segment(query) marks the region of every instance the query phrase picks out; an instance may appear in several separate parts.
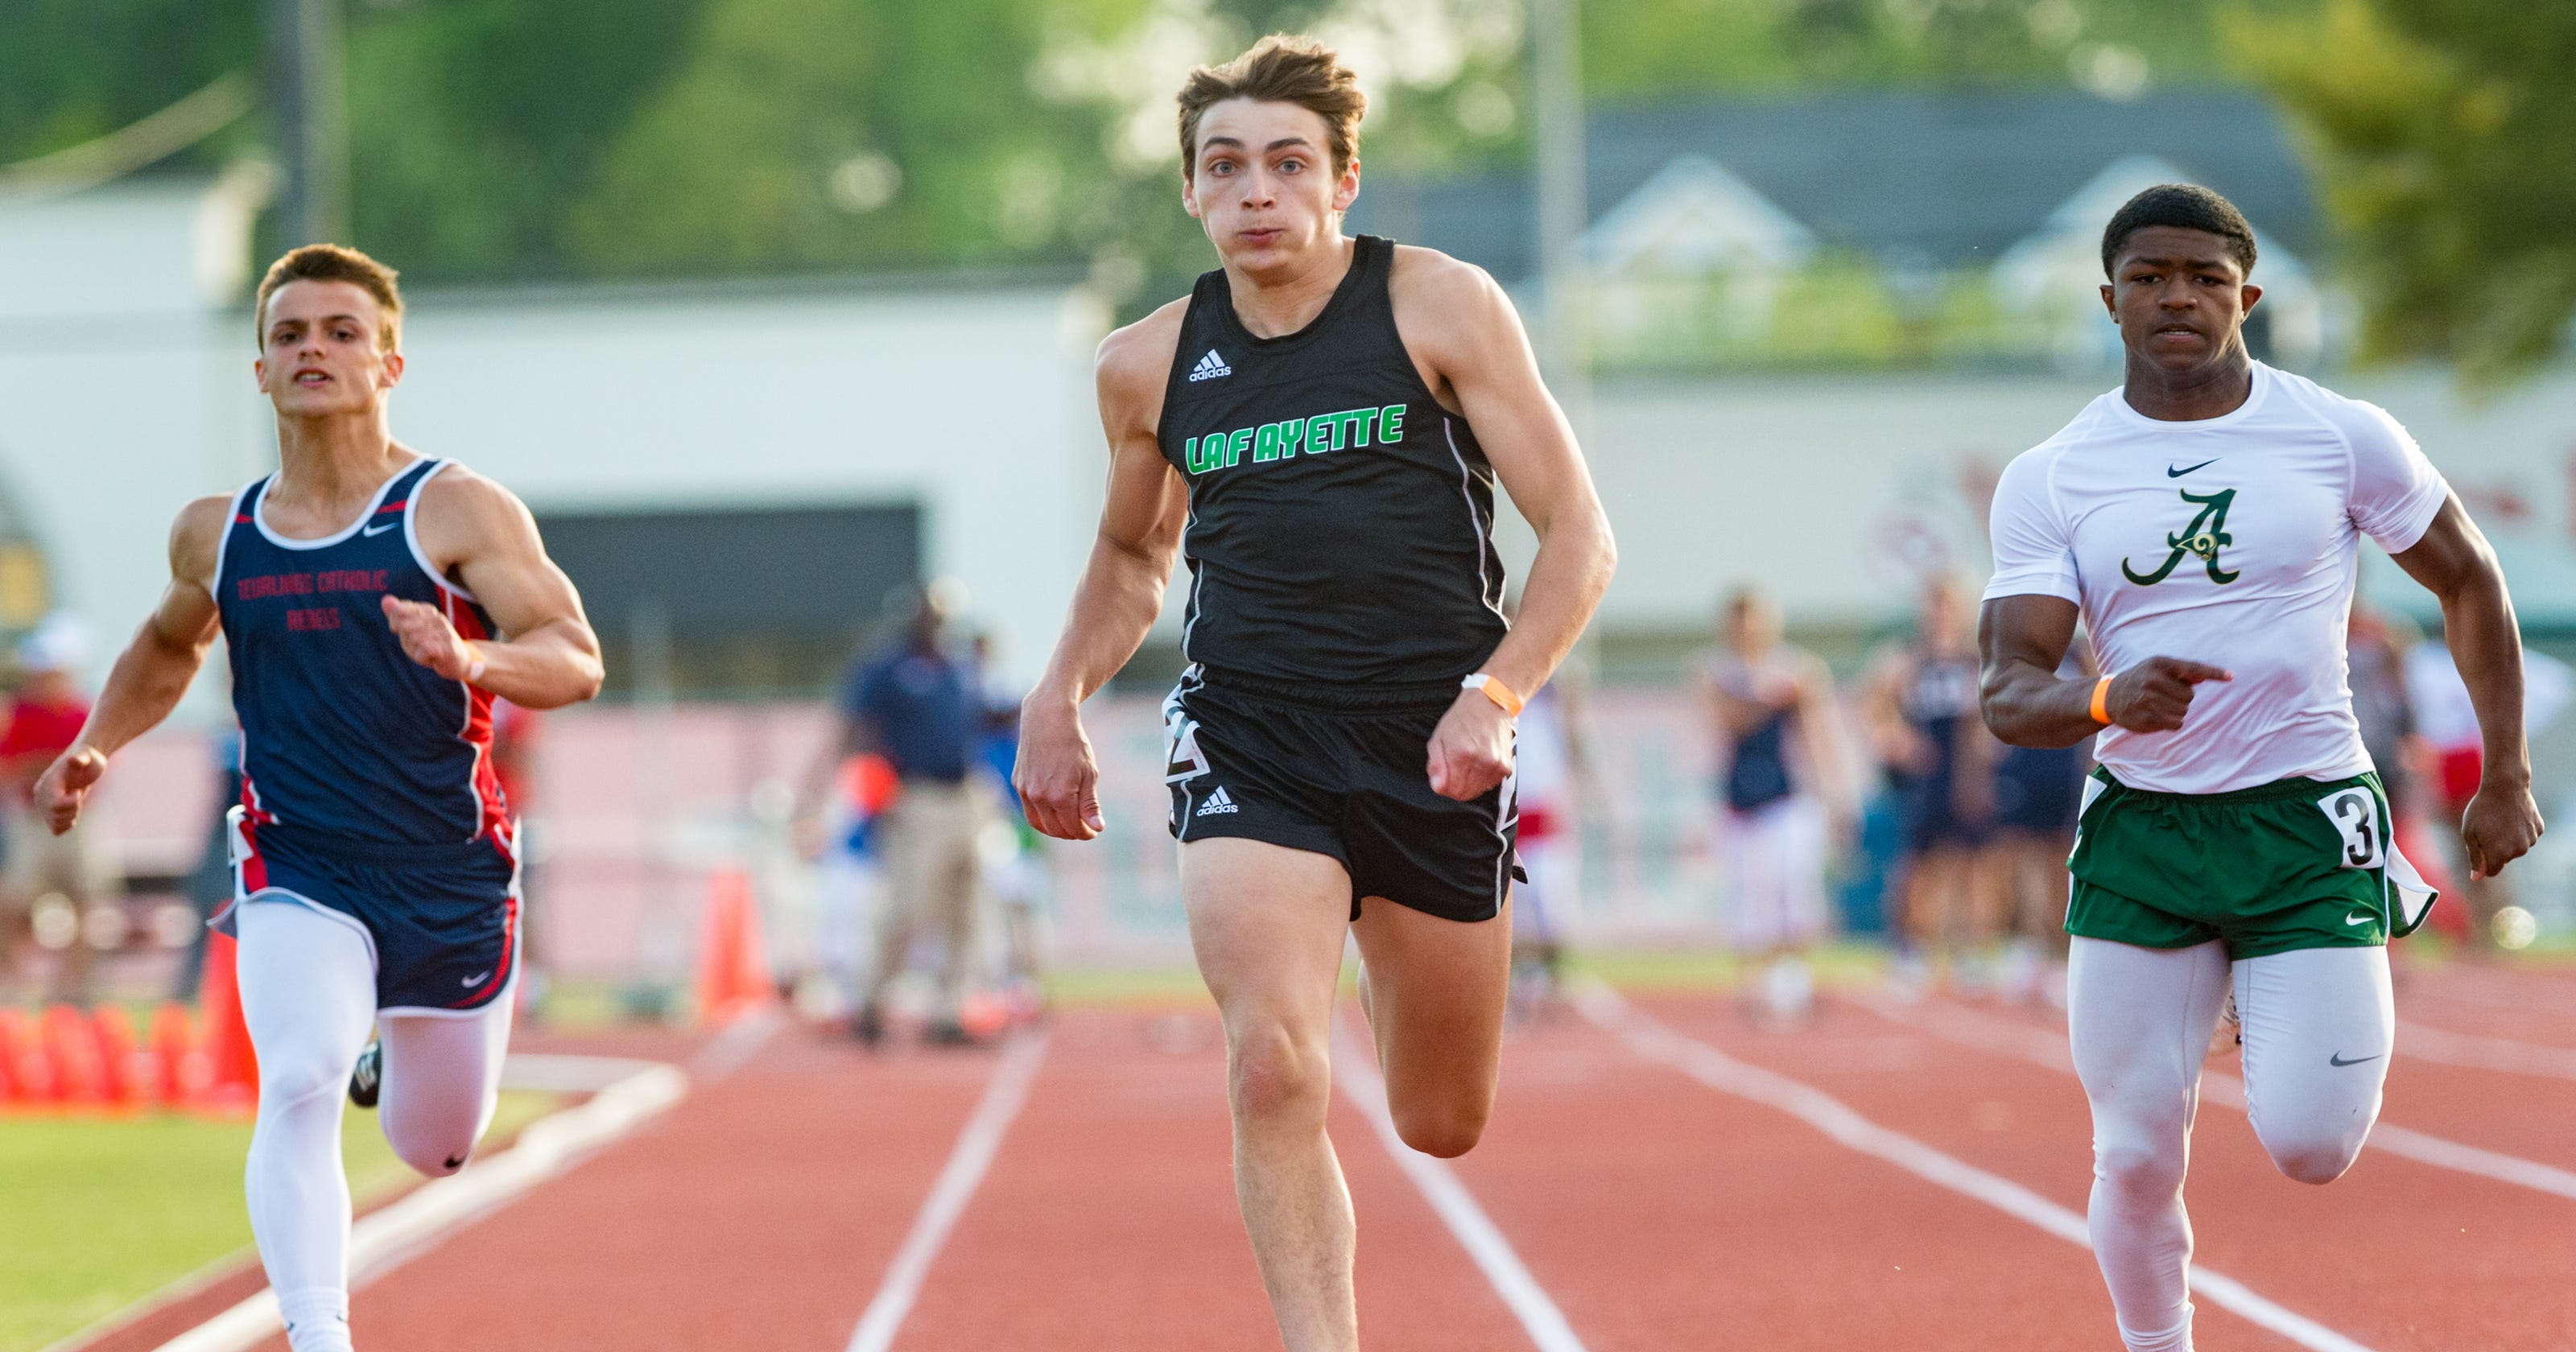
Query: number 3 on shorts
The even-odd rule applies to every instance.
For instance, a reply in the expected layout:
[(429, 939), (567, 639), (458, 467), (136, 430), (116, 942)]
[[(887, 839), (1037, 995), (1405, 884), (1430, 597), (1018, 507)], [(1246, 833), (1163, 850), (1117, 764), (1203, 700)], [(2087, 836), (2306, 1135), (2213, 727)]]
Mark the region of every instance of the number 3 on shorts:
[(2357, 869), (2375, 869), (2383, 866), (2385, 849), (2383, 819), (2376, 795), (2361, 787), (2349, 787), (2326, 796), (2317, 803), (2341, 836), (2343, 844), (2341, 867)]

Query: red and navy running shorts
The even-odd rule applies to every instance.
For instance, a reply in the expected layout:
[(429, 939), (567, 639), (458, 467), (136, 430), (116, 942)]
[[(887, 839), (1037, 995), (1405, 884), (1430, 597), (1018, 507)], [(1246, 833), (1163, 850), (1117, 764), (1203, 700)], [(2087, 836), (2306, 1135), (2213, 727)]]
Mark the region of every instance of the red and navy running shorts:
[(507, 992), (519, 961), (520, 890), (511, 839), (495, 832), (471, 841), (436, 845), (398, 844), (320, 836), (279, 823), (251, 823), (239, 807), (233, 809), (231, 836), (236, 898), (212, 923), (232, 935), (234, 912), (244, 904), (298, 903), (354, 925), (365, 936), (376, 964), (377, 1008), (392, 1013), (459, 1013), (481, 1009)]

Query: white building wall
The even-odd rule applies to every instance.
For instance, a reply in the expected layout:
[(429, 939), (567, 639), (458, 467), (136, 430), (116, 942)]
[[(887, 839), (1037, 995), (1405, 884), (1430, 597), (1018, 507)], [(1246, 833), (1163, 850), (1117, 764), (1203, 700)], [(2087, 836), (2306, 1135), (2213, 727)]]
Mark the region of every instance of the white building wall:
[[(1801, 622), (1866, 623), (1903, 611), (1912, 579), (1945, 564), (1980, 582), (1988, 570), (1982, 521), (1993, 478), (2013, 456), (2051, 435), (2103, 389), (2105, 383), (2013, 376), (1892, 375), (1764, 378), (1597, 387), (1591, 403), (1586, 449), (1621, 548), (1621, 567), (1600, 615), (1603, 627), (1671, 628), (1706, 624), (1721, 593), (1736, 581), (1759, 581)], [(2560, 371), (2487, 398), (2464, 393), (2440, 372), (2396, 371), (2328, 377), (2332, 388), (2382, 404), (2410, 428), (2497, 544), (2527, 621), (2576, 624), (2576, 372)], [(2373, 569), (2371, 586), (2389, 599), (2412, 603), (2408, 585), (2390, 568)]]
[[(455, 457), (516, 490), (534, 509), (627, 510), (815, 505), (916, 499), (924, 509), (927, 570), (965, 582), (974, 616), (994, 630), (1006, 669), (1032, 676), (1051, 646), (1098, 514), (1105, 458), (1092, 409), (1090, 354), (1106, 320), (1080, 289), (1059, 286), (985, 290), (617, 293), (609, 290), (415, 297), (404, 340), (410, 364), (393, 406), (396, 434), (424, 452)], [(779, 559), (778, 586), (797, 586), (797, 560)]]
[(261, 411), (250, 369), (256, 355), (248, 316), (235, 313), (259, 191), (256, 180), (155, 179), (135, 181), (52, 201), (0, 203), (0, 482), (46, 553), (56, 604), (88, 618), (100, 641), (99, 667), (156, 600), (168, 578), (166, 538), (176, 510), (191, 497), (236, 486), (255, 472)]

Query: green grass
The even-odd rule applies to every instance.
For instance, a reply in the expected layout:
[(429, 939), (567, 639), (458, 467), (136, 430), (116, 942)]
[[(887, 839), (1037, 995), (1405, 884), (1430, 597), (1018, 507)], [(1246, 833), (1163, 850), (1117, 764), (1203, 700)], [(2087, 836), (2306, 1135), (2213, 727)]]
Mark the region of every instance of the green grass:
[[(108, 1316), (175, 1280), (246, 1249), (251, 1239), (242, 1193), (242, 1168), (252, 1124), (169, 1115), (131, 1118), (29, 1116), (0, 1118), (0, 1291), (0, 1352), (31, 1352)], [(344, 1153), (354, 1196), (364, 1200), (382, 1196), (416, 1176), (393, 1155), (370, 1112), (349, 1111), (343, 1122)], [(491, 1138), (505, 1137), (556, 1106), (554, 1095), (511, 1092), (503, 1094)]]

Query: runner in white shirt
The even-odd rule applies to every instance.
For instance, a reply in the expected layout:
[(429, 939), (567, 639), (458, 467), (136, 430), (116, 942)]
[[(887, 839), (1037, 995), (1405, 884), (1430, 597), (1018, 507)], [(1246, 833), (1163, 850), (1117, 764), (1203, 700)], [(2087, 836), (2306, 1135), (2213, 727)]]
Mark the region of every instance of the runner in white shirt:
[[(1992, 508), (1996, 569), (1981, 616), (1984, 719), (2008, 744), (2061, 747), (2101, 730), (2071, 870), (2070, 1030), (2074, 1057), (2093, 1109), (2096, 1162), (2089, 1230), (2131, 1352), (2189, 1352), (2189, 1226), (2180, 1197), (2201, 1060), (2231, 989), (2241, 1021), (2248, 1114), (2263, 1145), (2286, 1176), (2324, 1184), (2348, 1169), (2376, 1116), (2394, 1025), (2384, 943), (2418, 923), (2431, 898), (2388, 842), (2388, 812), (2349, 706), (2343, 629), (2365, 533), (2441, 601), (2447, 636), (2485, 734), (2485, 778), (2462, 824), (2474, 868), (2489, 875), (2528, 850), (2540, 831), (2523, 731), (2521, 648), (2503, 576), (2486, 541), (2406, 432), (2384, 412), (2251, 360), (2240, 327), (2256, 299), (2253, 233), (2230, 203), (2204, 189), (2169, 185), (2142, 192), (2115, 215), (2104, 237), (2105, 302), (2127, 346), (2126, 381), (2005, 471)], [(2103, 678), (2063, 680), (2056, 673), (2080, 614), (2099, 646)]]

